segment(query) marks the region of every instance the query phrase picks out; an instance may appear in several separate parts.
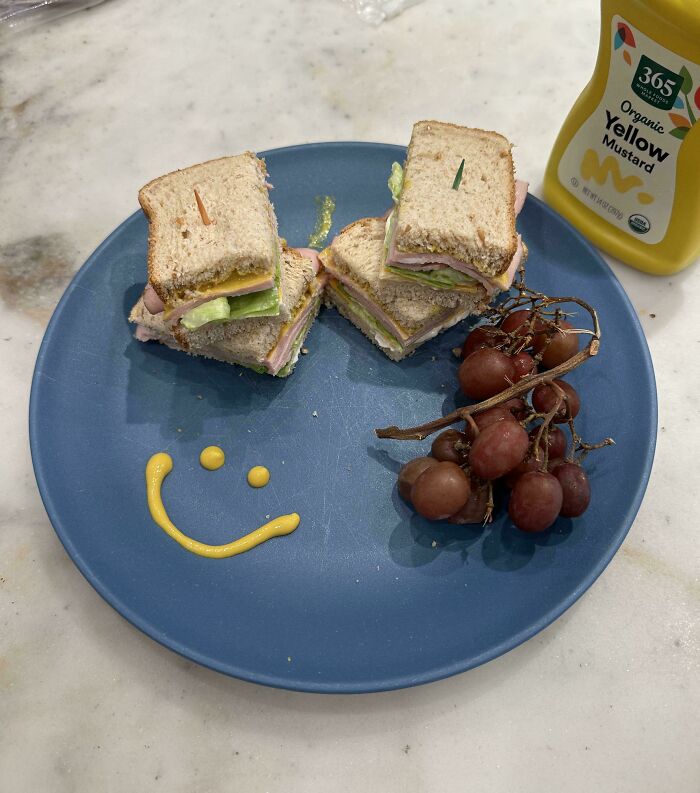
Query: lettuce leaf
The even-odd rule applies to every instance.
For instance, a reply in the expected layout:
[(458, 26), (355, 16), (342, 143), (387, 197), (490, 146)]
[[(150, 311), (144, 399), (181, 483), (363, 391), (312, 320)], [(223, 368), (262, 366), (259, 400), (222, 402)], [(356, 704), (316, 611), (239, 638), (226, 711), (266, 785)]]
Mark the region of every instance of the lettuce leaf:
[(194, 330), (210, 322), (223, 322), (235, 319), (244, 319), (254, 317), (265, 317), (278, 316), (280, 312), (280, 265), (278, 260), (276, 265), (274, 286), (265, 290), (237, 296), (216, 298), (201, 305), (185, 313), (181, 319), (182, 325), (189, 330)]
[(348, 304), (349, 309), (360, 317), (371, 327), (374, 332), (384, 340), (386, 346), (400, 352), (403, 348), (400, 342), (371, 314), (353, 298), (345, 288), (340, 283), (336, 283), (332, 286), (340, 292)]
[(182, 325), (189, 330), (194, 330), (210, 322), (227, 320), (230, 316), (229, 300), (225, 297), (220, 297), (202, 304), (184, 314), (181, 319)]
[(424, 283), (434, 288), (443, 289), (453, 289), (457, 286), (469, 286), (476, 288), (478, 284), (475, 279), (452, 268), (448, 267), (432, 270), (413, 270), (386, 264), (386, 268), (391, 272), (404, 278)]
[(392, 162), (391, 174), (388, 180), (388, 187), (391, 192), (394, 203), (397, 204), (402, 190), (403, 184), (404, 174), (402, 166), (396, 162)]
[(269, 289), (233, 297), (229, 297), (228, 300), (230, 310), (229, 319), (241, 319), (253, 317), (278, 316), (280, 311), (279, 302), (279, 292), (277, 286), (274, 286)]

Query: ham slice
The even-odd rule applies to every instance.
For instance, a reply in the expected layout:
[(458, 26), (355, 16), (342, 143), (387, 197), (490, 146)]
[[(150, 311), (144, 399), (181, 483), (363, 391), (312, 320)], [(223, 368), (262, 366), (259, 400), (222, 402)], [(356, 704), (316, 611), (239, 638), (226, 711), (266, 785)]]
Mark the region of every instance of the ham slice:
[(529, 183), (521, 180), (515, 180), (515, 201), (514, 208), (516, 217), (518, 216), (525, 202), (527, 195)]
[(138, 341), (145, 342), (159, 339), (159, 334), (149, 329), (142, 325), (137, 324), (135, 329), (134, 336)]
[[(496, 284), (493, 278), (483, 274), (473, 265), (446, 254), (420, 253), (405, 253), (397, 250), (394, 242), (395, 234), (395, 228), (390, 243), (387, 258), (387, 263), (400, 268), (415, 270), (429, 270), (450, 267), (469, 276), (482, 285), (490, 296), (501, 288), (509, 289), (522, 258), (523, 251), (521, 235), (517, 235), (517, 244), (516, 251), (505, 273), (507, 277), (505, 285)], [(516, 216), (521, 212), (527, 195), (528, 183), (520, 180), (516, 180), (514, 210)]]
[(165, 305), (161, 298), (160, 298), (151, 284), (147, 282), (143, 295), (143, 301), (146, 308), (151, 314), (156, 314), (160, 313), (165, 309)]
[(347, 292), (383, 326), (394, 336), (399, 340), (403, 342), (409, 338), (404, 330), (397, 324), (393, 318), (389, 315), (359, 287), (355, 284), (351, 278), (326, 262), (326, 269), (332, 278), (341, 283)]
[[(414, 335), (408, 335), (375, 303), (365, 296), (363, 292), (339, 273), (339, 277), (332, 276), (331, 281), (340, 281), (345, 289), (355, 301), (367, 310), (377, 322), (397, 339), (403, 351), (416, 347), (435, 336), (445, 327), (449, 327), (467, 316), (468, 311), (462, 308), (440, 312), (437, 316), (425, 324)], [(387, 343), (378, 333), (375, 338), (377, 345), (387, 347)]]
[(383, 327), (387, 329), (401, 344), (405, 348), (413, 345), (417, 345), (437, 334), (447, 320), (460, 311), (455, 312), (447, 310), (439, 313), (435, 318), (423, 326), (411, 336), (378, 304), (360, 287), (355, 284), (350, 277), (326, 263), (326, 268), (332, 278), (341, 283), (350, 296), (360, 305)]
[(269, 351), (263, 362), (269, 373), (275, 375), (288, 362), (294, 342), (317, 304), (317, 299), (324, 285), (318, 279), (314, 284), (312, 292), (305, 305), (290, 324), (284, 330), (278, 338), (277, 343), (273, 349)]

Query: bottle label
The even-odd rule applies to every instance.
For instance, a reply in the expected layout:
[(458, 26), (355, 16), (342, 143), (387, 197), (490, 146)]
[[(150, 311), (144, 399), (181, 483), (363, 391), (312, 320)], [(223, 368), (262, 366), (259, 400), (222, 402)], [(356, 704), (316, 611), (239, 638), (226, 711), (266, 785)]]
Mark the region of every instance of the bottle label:
[(675, 190), (678, 153), (688, 132), (700, 118), (700, 66), (682, 58), (645, 35), (620, 16), (615, 14), (612, 20), (610, 34), (610, 66), (607, 85), (600, 103), (572, 138), (559, 163), (558, 176), (561, 184), (586, 206), (621, 230), (648, 244), (658, 243), (665, 237), (670, 220)]

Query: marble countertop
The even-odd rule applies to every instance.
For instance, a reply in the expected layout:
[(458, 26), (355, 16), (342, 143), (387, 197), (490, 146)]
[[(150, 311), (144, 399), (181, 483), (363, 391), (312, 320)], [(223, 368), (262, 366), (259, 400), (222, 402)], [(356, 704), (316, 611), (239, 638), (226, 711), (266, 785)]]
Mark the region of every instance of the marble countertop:
[(136, 207), (136, 189), (156, 174), (222, 154), (309, 141), (351, 139), (406, 143), (413, 120), (432, 117), (500, 130), (517, 143), (518, 171), (539, 195), (544, 164), (563, 118), (591, 72), (597, 48), (598, 10), (594, 2), (426, 1), (376, 29), (363, 23), (339, 0), (202, 3), (192, 0), (114, 0), (30, 32), (0, 37), (0, 293), (3, 311), (0, 360), (3, 439), (0, 514), (0, 788), (4, 791), (260, 791), (456, 791), (485, 792), (586, 791), (697, 793), (700, 788), (700, 683), (697, 420), (700, 267), (657, 280), (612, 262), (644, 326), (656, 367), (660, 412), (657, 454), (647, 496), (623, 547), (591, 590), (552, 626), (505, 656), (471, 672), (415, 689), (359, 697), (307, 695), (264, 688), (224, 677), (180, 658), (132, 628), (96, 594), (70, 561), (49, 525), (33, 478), (25, 422), (33, 363), (50, 313), (73, 272), (104, 237)]

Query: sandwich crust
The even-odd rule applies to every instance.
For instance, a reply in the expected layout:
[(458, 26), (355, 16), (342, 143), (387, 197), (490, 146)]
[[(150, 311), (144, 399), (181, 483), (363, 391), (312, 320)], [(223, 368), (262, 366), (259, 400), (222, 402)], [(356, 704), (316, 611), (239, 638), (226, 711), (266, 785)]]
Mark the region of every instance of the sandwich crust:
[[(486, 275), (497, 276), (505, 271), (513, 258), (517, 245), (515, 225), (515, 178), (510, 142), (499, 133), (434, 121), (420, 121), (414, 125), (406, 162), (403, 187), (398, 204), (394, 244), (402, 253), (428, 253), (445, 254), (474, 265)], [(452, 188), (462, 160), (464, 164), (461, 181), (457, 189)]]

